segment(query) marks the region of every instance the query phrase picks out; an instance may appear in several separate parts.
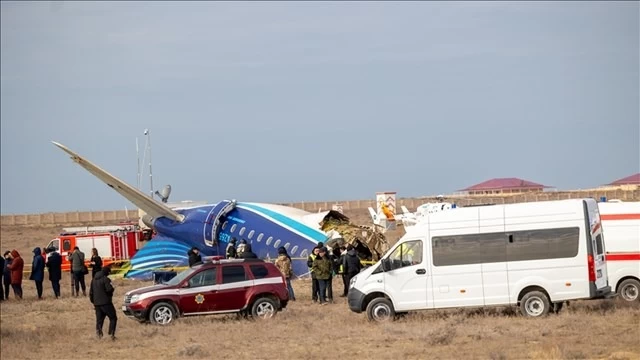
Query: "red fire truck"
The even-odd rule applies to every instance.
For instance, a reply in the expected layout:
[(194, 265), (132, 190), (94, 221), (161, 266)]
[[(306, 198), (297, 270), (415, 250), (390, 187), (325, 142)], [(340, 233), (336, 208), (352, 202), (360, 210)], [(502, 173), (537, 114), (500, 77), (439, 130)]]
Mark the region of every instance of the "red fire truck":
[(103, 262), (103, 266), (120, 263), (131, 258), (139, 248), (139, 242), (151, 239), (151, 230), (142, 229), (135, 223), (124, 223), (119, 225), (105, 226), (82, 227), (64, 228), (62, 233), (56, 238), (50, 241), (46, 248), (55, 248), (62, 258), (62, 271), (70, 271), (70, 263), (67, 258), (76, 246), (85, 254), (85, 260), (87, 265), (90, 261), (92, 248), (96, 248)]

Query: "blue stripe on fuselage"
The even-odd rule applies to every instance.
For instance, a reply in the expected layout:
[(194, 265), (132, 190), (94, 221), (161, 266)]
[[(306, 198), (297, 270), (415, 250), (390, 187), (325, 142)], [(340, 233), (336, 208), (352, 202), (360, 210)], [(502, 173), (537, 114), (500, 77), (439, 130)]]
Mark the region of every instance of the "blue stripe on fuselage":
[(327, 236), (318, 230), (301, 223), (290, 218), (285, 215), (276, 212), (256, 205), (245, 203), (237, 203), (241, 207), (245, 207), (253, 210), (263, 215), (268, 216), (281, 223), (299, 232), (305, 236), (317, 242), (324, 241), (327, 239)]

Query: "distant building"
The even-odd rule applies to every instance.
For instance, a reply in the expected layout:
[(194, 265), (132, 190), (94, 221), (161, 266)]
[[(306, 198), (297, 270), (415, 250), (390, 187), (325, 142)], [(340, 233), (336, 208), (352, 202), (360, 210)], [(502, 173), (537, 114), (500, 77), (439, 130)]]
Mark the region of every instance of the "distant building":
[(495, 178), (458, 191), (465, 192), (470, 195), (482, 195), (505, 194), (527, 193), (534, 192), (540, 192), (547, 188), (551, 187), (533, 182), (516, 178)]
[(619, 179), (609, 184), (606, 184), (606, 186), (640, 186), (640, 173), (637, 173), (621, 179)]

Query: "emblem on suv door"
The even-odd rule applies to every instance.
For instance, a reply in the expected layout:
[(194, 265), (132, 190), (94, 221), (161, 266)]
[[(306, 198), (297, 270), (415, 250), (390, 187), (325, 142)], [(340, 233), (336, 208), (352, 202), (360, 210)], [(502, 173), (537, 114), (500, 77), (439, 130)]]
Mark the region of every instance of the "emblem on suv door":
[(205, 299), (203, 295), (201, 294), (197, 294), (195, 297), (195, 301), (197, 304), (201, 304), (203, 303)]

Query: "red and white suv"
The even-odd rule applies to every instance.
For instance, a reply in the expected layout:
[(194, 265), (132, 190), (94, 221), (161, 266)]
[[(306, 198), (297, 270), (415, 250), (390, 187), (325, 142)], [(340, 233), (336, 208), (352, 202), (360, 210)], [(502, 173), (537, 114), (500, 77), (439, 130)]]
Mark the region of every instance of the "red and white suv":
[(268, 319), (287, 306), (289, 300), (287, 287), (283, 275), (272, 263), (257, 259), (237, 259), (223, 260), (217, 256), (212, 259), (183, 271), (166, 283), (132, 290), (126, 293), (122, 309), (125, 315), (143, 322), (149, 321), (156, 324), (167, 325), (179, 316), (202, 315), (235, 313)]

